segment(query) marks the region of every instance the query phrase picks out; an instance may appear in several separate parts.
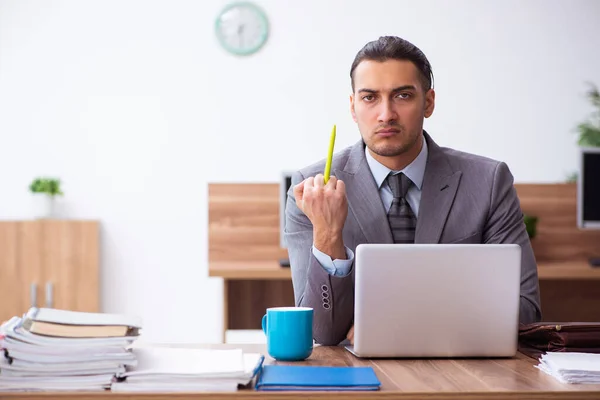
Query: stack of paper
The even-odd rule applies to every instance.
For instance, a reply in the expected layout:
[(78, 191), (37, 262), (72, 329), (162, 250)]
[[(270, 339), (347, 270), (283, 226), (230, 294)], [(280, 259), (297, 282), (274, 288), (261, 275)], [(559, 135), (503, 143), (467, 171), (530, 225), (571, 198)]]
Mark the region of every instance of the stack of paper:
[(540, 363), (535, 367), (552, 376), (561, 382), (566, 383), (574, 383), (585, 384), (587, 383), (596, 384), (600, 383), (600, 354), (569, 352), (549, 352), (542, 355), (540, 359)]
[(125, 372), (125, 367), (136, 365), (135, 355), (127, 348), (137, 339), (140, 322), (135, 318), (115, 314), (83, 313), (51, 309), (31, 309), (23, 318), (15, 317), (5, 323), (0, 329), (0, 391), (23, 391), (70, 390), (80, 391), (87, 390), (106, 390), (117, 376)]
[(111, 389), (116, 392), (187, 392), (210, 391), (236, 391), (239, 385), (248, 385), (262, 365), (264, 358), (261, 354), (253, 353), (244, 354), (241, 349), (219, 350), (184, 348), (154, 347), (139, 347), (131, 349), (138, 361), (137, 366), (127, 367), (127, 372), (121, 375), (125, 378), (117, 382), (113, 383)]

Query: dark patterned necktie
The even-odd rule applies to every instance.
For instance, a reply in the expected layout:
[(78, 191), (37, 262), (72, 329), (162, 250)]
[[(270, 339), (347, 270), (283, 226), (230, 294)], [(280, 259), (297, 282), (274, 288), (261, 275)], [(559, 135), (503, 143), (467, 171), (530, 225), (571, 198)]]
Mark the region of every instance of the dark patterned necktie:
[(414, 243), (417, 219), (406, 199), (406, 195), (411, 183), (410, 179), (403, 173), (394, 175), (390, 174), (387, 178), (388, 184), (393, 194), (393, 201), (388, 214), (388, 219), (392, 233), (394, 243)]

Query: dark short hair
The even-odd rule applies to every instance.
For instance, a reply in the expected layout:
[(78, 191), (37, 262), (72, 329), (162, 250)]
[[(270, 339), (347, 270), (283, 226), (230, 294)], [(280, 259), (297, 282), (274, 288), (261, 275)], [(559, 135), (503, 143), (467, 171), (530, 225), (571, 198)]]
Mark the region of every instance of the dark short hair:
[(354, 92), (354, 72), (356, 68), (362, 61), (367, 60), (382, 62), (389, 60), (405, 60), (410, 61), (416, 66), (420, 73), (425, 92), (433, 87), (433, 74), (431, 66), (425, 54), (417, 47), (408, 41), (404, 39), (394, 36), (382, 36), (377, 40), (367, 43), (357, 54), (351, 66), (350, 74), (352, 89)]

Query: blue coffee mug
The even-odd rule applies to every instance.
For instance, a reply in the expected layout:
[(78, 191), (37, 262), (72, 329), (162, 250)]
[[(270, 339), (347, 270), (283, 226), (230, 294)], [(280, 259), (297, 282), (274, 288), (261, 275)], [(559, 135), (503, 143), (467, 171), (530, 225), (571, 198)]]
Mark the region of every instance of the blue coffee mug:
[(262, 328), (267, 338), (267, 348), (268, 354), (276, 360), (285, 361), (300, 361), (306, 359), (312, 354), (313, 346), (313, 309), (306, 307), (275, 307), (267, 309), (267, 313), (262, 317)]

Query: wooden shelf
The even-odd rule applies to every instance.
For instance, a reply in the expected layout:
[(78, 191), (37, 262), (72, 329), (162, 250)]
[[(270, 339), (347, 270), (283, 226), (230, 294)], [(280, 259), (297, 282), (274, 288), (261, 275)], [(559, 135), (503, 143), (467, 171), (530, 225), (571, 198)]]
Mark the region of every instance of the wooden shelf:
[(585, 261), (579, 260), (580, 261), (564, 262), (538, 262), (538, 276), (540, 280), (566, 280), (570, 279), (577, 280), (600, 280), (600, 268), (596, 267), (591, 267), (589, 263)]
[[(289, 267), (281, 267), (277, 261), (260, 261), (242, 262), (235, 261), (233, 262), (212, 262), (209, 266), (209, 276), (235, 280), (282, 280), (291, 279), (291, 272)], [(593, 268), (585, 261), (575, 261), (571, 262), (542, 262), (538, 263), (538, 275), (540, 280), (563, 280), (567, 279), (580, 280), (600, 280), (600, 268)]]
[(234, 261), (229, 262), (213, 262), (209, 263), (209, 277), (221, 277), (227, 279), (254, 280), (287, 280), (291, 279), (291, 272), (289, 267), (281, 267), (277, 261), (252, 261), (248, 262)]

